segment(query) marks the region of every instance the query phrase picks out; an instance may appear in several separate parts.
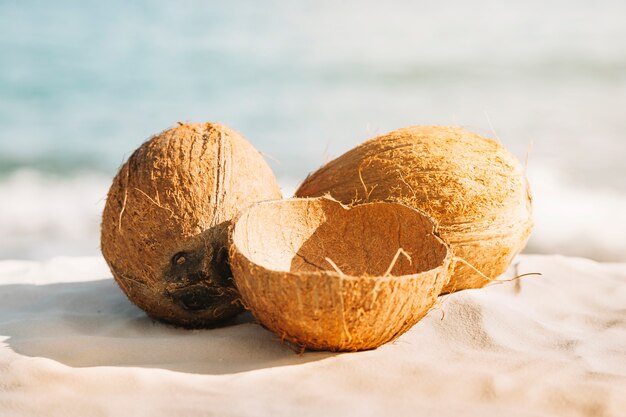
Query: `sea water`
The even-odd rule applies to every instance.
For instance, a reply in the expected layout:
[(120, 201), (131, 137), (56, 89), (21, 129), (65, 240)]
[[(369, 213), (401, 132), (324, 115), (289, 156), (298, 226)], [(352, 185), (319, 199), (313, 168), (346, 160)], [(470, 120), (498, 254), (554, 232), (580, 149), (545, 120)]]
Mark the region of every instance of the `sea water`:
[(100, 216), (110, 181), (125, 158), (148, 137), (181, 121), (220, 121), (243, 133), (267, 158), (288, 196), (308, 173), (369, 137), (411, 124), (455, 124), (499, 140), (526, 164), (534, 196), (536, 228), (527, 251), (581, 255), (603, 260), (626, 260), (626, 3), (622, 1), (457, 0), (447, 1), (181, 1), (0, 1), (0, 258), (37, 258), (98, 253)]

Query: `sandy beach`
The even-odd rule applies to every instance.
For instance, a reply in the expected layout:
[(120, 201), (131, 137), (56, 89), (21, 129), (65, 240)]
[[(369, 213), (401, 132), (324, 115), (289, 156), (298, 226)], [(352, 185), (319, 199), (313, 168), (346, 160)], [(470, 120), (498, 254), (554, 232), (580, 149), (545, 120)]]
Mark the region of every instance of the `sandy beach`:
[(298, 356), (246, 313), (226, 327), (210, 330), (184, 330), (154, 322), (128, 301), (115, 284), (101, 258), (57, 258), (46, 262), (0, 261), (0, 411), (6, 416), (84, 416), (88, 415), (189, 416), (374, 415), (587, 416), (622, 416), (626, 401), (626, 264), (604, 264), (580, 258), (527, 255), (519, 257), (503, 279), (527, 272), (541, 272), (544, 276), (530, 276), (478, 290), (466, 290), (449, 296), (400, 339), (372, 351), (344, 354), (308, 352)]

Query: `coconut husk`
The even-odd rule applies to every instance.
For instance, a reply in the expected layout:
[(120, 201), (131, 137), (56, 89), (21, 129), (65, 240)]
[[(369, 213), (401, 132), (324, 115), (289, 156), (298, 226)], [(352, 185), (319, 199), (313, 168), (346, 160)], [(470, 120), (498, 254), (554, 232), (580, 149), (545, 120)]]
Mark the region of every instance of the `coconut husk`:
[(109, 191), (102, 221), (101, 236), (102, 252), (117, 282), (129, 299), (156, 319), (187, 327), (206, 327), (236, 314), (243, 309), (232, 281), (228, 263), (227, 232), (230, 220), (244, 207), (253, 202), (279, 198), (281, 194), (274, 175), (259, 153), (235, 131), (216, 123), (183, 124), (154, 136), (134, 152), (117, 174)]
[(357, 204), (375, 201), (401, 202), (428, 213), (438, 222), (441, 237), (450, 244), (456, 257), (453, 275), (443, 292), (450, 292), (461, 289), (482, 287), (505, 271), (515, 255), (524, 248), (532, 229), (532, 199), (522, 165), (500, 143), (456, 127), (432, 126), (414, 126), (391, 132), (367, 141), (327, 164), (308, 177), (294, 194), (298, 197), (311, 197), (329, 195), (345, 204)]
[(372, 349), (396, 338), (409, 329), (429, 311), (447, 281), (451, 253), (448, 247), (434, 232), (434, 222), (429, 216), (405, 205), (390, 203), (372, 203), (349, 208), (330, 198), (294, 199), (258, 203), (243, 211), (232, 227), (230, 256), (234, 279), (245, 305), (263, 325), (287, 341), (311, 349), (341, 351)]

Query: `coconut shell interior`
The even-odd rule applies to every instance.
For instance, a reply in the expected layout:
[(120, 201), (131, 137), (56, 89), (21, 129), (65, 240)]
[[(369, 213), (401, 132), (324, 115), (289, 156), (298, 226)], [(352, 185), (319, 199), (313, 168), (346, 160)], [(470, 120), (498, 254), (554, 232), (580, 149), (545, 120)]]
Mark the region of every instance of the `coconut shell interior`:
[[(237, 229), (236, 241), (242, 243), (238, 248), (250, 260), (270, 270), (286, 272), (340, 272), (350, 276), (382, 276), (391, 265), (390, 275), (399, 276), (419, 273), (435, 268), (441, 264), (447, 253), (447, 248), (432, 234), (433, 224), (427, 216), (413, 214), (414, 210), (397, 204), (373, 204), (348, 209), (330, 200), (294, 199), (287, 203), (260, 204), (241, 219)], [(403, 255), (399, 256), (393, 266), (391, 264), (399, 249), (407, 253), (411, 259)]]
[(425, 214), (402, 204), (378, 202), (349, 208), (329, 198), (274, 200), (255, 204), (241, 214), (231, 231), (231, 265), (235, 282), (245, 304), (261, 323), (284, 339), (306, 348), (330, 350), (358, 350), (374, 348), (399, 336), (426, 314), (448, 279), (448, 267), (451, 255), (448, 247), (434, 232), (434, 221)]

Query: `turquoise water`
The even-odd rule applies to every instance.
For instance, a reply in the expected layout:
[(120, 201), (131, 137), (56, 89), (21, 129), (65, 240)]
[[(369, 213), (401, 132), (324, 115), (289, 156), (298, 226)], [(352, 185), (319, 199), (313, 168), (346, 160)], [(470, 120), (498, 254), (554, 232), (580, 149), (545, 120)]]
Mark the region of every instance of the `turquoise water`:
[[(472, 1), (430, 2), (316, 1), (220, 2), (112, 1), (0, 1), (0, 218), (0, 257), (46, 257), (61, 254), (97, 253), (98, 214), (110, 179), (124, 159), (147, 137), (180, 121), (221, 121), (242, 132), (268, 159), (288, 194), (308, 172), (370, 136), (410, 124), (458, 124), (500, 140), (522, 160), (532, 142), (528, 175), (535, 179), (539, 223), (531, 249), (579, 254), (612, 259), (621, 258), (626, 241), (618, 236), (588, 239), (589, 232), (602, 225), (596, 216), (611, 216), (626, 225), (622, 210), (626, 205), (626, 22), (626, 3), (619, 1)], [(595, 207), (579, 202), (584, 199), (596, 201)], [(560, 207), (565, 200), (575, 207)]]

